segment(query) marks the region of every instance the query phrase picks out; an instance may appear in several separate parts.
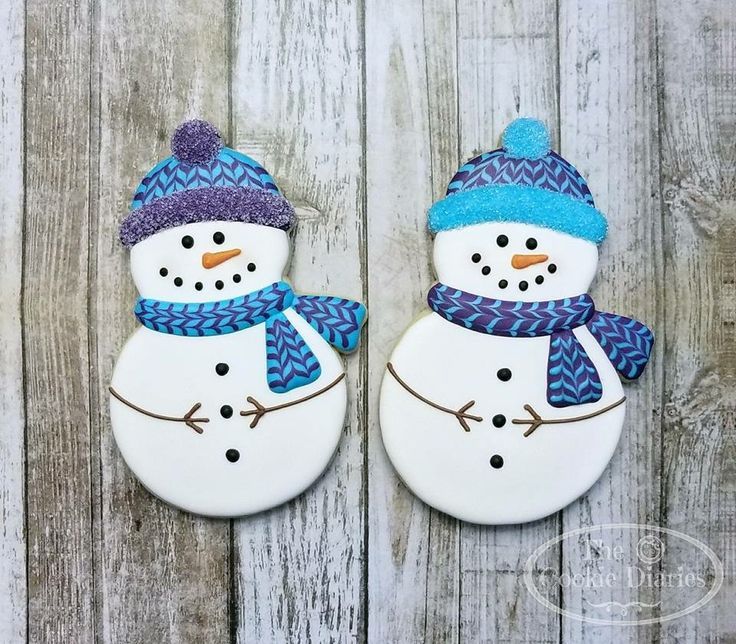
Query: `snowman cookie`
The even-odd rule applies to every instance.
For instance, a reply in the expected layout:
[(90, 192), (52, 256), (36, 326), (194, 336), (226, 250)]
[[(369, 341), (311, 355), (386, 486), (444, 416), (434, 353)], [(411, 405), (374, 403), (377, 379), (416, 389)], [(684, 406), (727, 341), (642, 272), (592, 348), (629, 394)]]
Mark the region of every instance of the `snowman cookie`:
[(126, 343), (115, 366), (110, 389), (111, 422), (116, 442), (128, 466), (149, 491), (171, 504), (197, 514), (222, 517), (246, 515), (276, 506), (301, 493), (321, 475), (336, 450), (346, 414), (346, 388), (343, 362), (335, 351), (348, 352), (356, 348), (366, 311), (361, 303), (336, 297), (297, 295), (282, 277), (289, 259), (288, 231), (295, 222), (294, 211), (265, 169), (253, 159), (222, 145), (218, 131), (207, 122), (196, 120), (183, 123), (172, 136), (172, 156), (152, 168), (135, 192), (131, 211), (120, 228), (120, 240), (131, 249), (131, 271), (140, 296), (134, 310), (141, 325)]
[(596, 273), (599, 245), (606, 235), (607, 224), (578, 170), (550, 149), (549, 135), (542, 122), (520, 118), (507, 126), (501, 148), (478, 156), (461, 167), (450, 182), (446, 196), (429, 209), (429, 227), (434, 236), (434, 264), (439, 282), (428, 291), (429, 312), (407, 329), (391, 356), (381, 388), (380, 419), (383, 441), (390, 459), (404, 483), (427, 504), (462, 520), (482, 524), (511, 524), (536, 520), (559, 510), (587, 491), (604, 471), (618, 443), (624, 420), (625, 398), (619, 376), (632, 380), (642, 374), (653, 345), (652, 331), (635, 320), (597, 310), (587, 291)]

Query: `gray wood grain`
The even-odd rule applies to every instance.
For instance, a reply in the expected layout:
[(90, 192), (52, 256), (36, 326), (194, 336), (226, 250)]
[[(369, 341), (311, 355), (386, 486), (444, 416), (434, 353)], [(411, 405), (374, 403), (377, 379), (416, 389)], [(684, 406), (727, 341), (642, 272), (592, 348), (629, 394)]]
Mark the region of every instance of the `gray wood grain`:
[[(365, 301), (365, 243), (362, 115), (363, 111), (361, 34), (359, 7), (338, 1), (302, 0), (293, 2), (242, 2), (235, 16), (234, 41), (233, 129), (235, 146), (260, 160), (276, 179), (282, 192), (295, 203), (299, 217), (289, 275), (297, 292), (340, 295)], [(365, 627), (364, 602), (364, 516), (365, 512), (364, 393), (366, 336), (362, 336), (360, 352), (346, 359), (349, 402), (344, 434), (332, 464), (316, 484), (297, 499), (261, 515), (234, 522), (234, 556), (236, 576), (237, 641), (350, 641), (361, 638)]]
[(98, 636), (109, 642), (160, 642), (225, 641), (229, 638), (230, 528), (228, 521), (211, 521), (177, 511), (155, 498), (133, 477), (118, 453), (110, 427), (107, 389), (120, 348), (136, 326), (132, 311), (136, 296), (129, 270), (129, 252), (118, 243), (117, 230), (143, 174), (169, 154), (169, 138), (180, 121), (195, 116), (207, 118), (228, 133), (229, 59), (228, 41), (229, 17), (225, 2), (178, 1), (145, 3), (100, 2), (99, 26), (97, 127), (94, 136), (99, 157), (93, 225), (90, 244), (95, 277), (90, 289), (91, 313), (90, 343), (93, 348), (93, 419), (99, 454), (99, 498), (96, 594), (98, 609)]
[[(736, 633), (736, 322), (736, 56), (736, 5), (728, 0), (588, 2), (581, 0), (426, 0), (422, 2), (285, 0), (117, 2), (112, 0), (8, 1), (0, 7), (0, 415), (0, 642), (519, 642), (734, 641)], [(655, 357), (640, 381), (627, 387), (627, 419), (618, 451), (601, 479), (585, 496), (556, 516), (529, 525), (487, 528), (460, 523), (423, 505), (399, 482), (383, 451), (377, 413), (378, 392), (388, 354), (419, 311), (433, 278), (426, 211), (463, 160), (494, 147), (504, 126), (519, 114), (547, 120), (559, 151), (581, 170), (610, 224), (592, 294), (600, 308), (641, 319), (656, 333)], [(117, 228), (139, 179), (167, 153), (169, 137), (181, 119), (202, 116), (219, 125), (229, 143), (261, 160), (299, 212), (290, 276), (300, 292), (341, 294), (368, 302), (371, 317), (358, 354), (347, 359), (350, 403), (342, 444), (326, 475), (300, 498), (267, 513), (230, 522), (201, 519), (170, 509), (139, 486), (116, 451), (109, 424), (106, 388), (119, 348), (135, 327), (128, 253), (117, 242)], [(521, 583), (523, 563), (538, 545), (568, 529), (612, 522), (652, 523), (681, 531), (710, 545), (726, 564), (726, 584), (709, 606), (676, 621), (642, 628), (601, 627), (563, 618), (536, 603)], [(567, 544), (560, 558), (541, 562), (559, 573), (573, 569), (582, 556), (581, 544)], [(581, 596), (563, 591), (561, 599), (572, 612), (614, 596), (589, 590)], [(667, 567), (684, 554), (671, 541), (661, 566)], [(630, 599), (652, 602), (661, 596), (639, 589)], [(640, 535), (619, 533), (619, 543), (631, 545)]]
[(87, 2), (51, 3), (31, 1), (26, 4), (25, 149), (26, 154), (22, 313), (24, 336), (27, 483), (26, 496), (28, 639), (36, 643), (88, 642), (94, 639), (93, 511), (90, 458), (91, 432), (89, 411), (88, 270), (90, 139), (91, 10)]
[(0, 174), (3, 178), (3, 187), (0, 191), (0, 273), (3, 277), (0, 283), (0, 336), (2, 343), (0, 350), (0, 416), (3, 420), (0, 440), (0, 642), (22, 642), (26, 633), (26, 588), (24, 470), (24, 403), (21, 311), (22, 237), (24, 199), (23, 178), (23, 90), (22, 86), (24, 55), (24, 15), (22, 2), (15, 1), (0, 4)]
[[(726, 582), (721, 594), (702, 610), (662, 626), (661, 637), (667, 641), (732, 641), (736, 636), (735, 598), (736, 506), (736, 422), (736, 340), (734, 336), (736, 227), (736, 160), (733, 143), (736, 135), (736, 7), (713, 1), (690, 2), (658, 2), (658, 36), (660, 59), (661, 170), (663, 202), (665, 346), (666, 363), (664, 382), (662, 521), (669, 527), (701, 539), (716, 551), (726, 566)], [(669, 565), (682, 558), (677, 542), (669, 544), (662, 564)]]
[[(616, 523), (659, 524), (659, 496), (661, 456), (660, 418), (662, 389), (660, 357), (663, 349), (661, 337), (662, 248), (659, 179), (658, 119), (656, 85), (656, 21), (652, 4), (634, 2), (592, 3), (575, 0), (561, 3), (559, 18), (561, 61), (560, 85), (561, 153), (579, 169), (586, 178), (597, 205), (607, 216), (610, 232), (600, 248), (599, 266), (591, 293), (599, 309), (637, 318), (656, 330), (655, 355), (642, 378), (624, 387), (628, 406), (621, 440), (608, 468), (588, 493), (563, 511), (563, 531), (587, 526)], [(606, 642), (651, 641), (656, 637), (657, 625), (637, 628), (590, 625), (585, 622), (563, 619), (562, 640)], [(643, 587), (622, 598), (621, 588), (590, 587), (583, 592), (563, 592), (564, 605), (571, 612), (605, 618), (607, 614), (591, 609), (590, 605), (614, 600), (654, 603), (660, 598)], [(567, 540), (563, 553), (563, 572), (578, 572), (588, 541)], [(631, 553), (644, 532), (622, 529), (603, 536)]]

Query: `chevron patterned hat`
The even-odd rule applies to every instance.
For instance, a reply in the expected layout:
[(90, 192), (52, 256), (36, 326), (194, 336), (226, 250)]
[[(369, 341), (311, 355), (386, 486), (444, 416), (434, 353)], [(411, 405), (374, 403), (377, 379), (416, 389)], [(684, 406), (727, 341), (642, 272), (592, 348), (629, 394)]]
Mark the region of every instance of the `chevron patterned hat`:
[(214, 126), (204, 120), (193, 120), (182, 123), (176, 130), (171, 141), (172, 155), (151, 169), (141, 182), (134, 196), (130, 212), (120, 226), (120, 239), (124, 245), (131, 246), (162, 230), (185, 224), (206, 221), (237, 221), (275, 227), (284, 230), (290, 229), (296, 219), (290, 203), (283, 197), (269, 173), (255, 160), (230, 148), (223, 147), (220, 133)]
[(605, 238), (607, 229), (606, 217), (595, 207), (593, 198), (584, 179), (572, 165), (550, 149), (549, 133), (543, 123), (535, 119), (520, 118), (508, 125), (502, 137), (502, 148), (482, 154), (463, 165), (451, 180), (445, 197), (431, 207), (428, 214), (430, 231), (434, 233), (485, 222), (508, 222), (527, 223), (553, 229), (598, 244)]

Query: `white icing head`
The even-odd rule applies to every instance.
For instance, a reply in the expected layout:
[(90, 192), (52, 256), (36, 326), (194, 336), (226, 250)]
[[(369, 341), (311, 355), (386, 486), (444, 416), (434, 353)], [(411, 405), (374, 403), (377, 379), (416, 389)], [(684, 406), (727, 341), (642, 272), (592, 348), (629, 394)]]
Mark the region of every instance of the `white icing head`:
[(236, 222), (208, 221), (166, 229), (136, 244), (131, 250), (131, 268), (133, 279), (141, 296), (162, 301), (194, 303), (230, 299), (264, 287), (281, 280), (289, 260), (289, 241), (287, 233), (277, 228), (255, 224)]
[(522, 223), (492, 222), (473, 225), (437, 233), (434, 242), (434, 265), (439, 281), (451, 287), (496, 299), (531, 302), (559, 299), (587, 292), (597, 269), (598, 251), (594, 243), (546, 228)]

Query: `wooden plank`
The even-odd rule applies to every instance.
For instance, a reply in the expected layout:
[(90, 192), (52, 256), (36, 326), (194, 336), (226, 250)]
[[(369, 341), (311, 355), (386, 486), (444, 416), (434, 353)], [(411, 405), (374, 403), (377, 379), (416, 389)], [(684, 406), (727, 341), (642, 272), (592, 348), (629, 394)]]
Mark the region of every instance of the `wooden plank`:
[[(655, 17), (652, 5), (631, 1), (607, 4), (570, 0), (560, 4), (560, 86), (561, 154), (578, 168), (588, 182), (598, 208), (607, 215), (610, 233), (600, 248), (599, 269), (591, 292), (600, 310), (620, 313), (643, 321), (658, 333), (663, 332), (660, 301), (662, 256), (657, 119)], [(651, 429), (660, 412), (662, 389), (659, 359), (663, 346), (658, 342), (655, 358), (639, 381), (626, 385), (627, 407), (623, 434), (611, 463), (595, 486), (579, 501), (563, 511), (563, 530), (568, 531), (585, 526), (626, 522), (643, 524), (659, 522), (660, 433)], [(590, 602), (623, 601), (656, 602), (658, 598), (643, 586), (623, 593), (622, 588), (601, 586), (563, 592), (565, 609), (600, 619), (624, 619), (590, 607)], [(655, 626), (637, 628), (599, 626), (564, 618), (562, 640), (608, 642), (653, 640)], [(563, 550), (563, 573), (581, 573), (587, 541), (570, 539)], [(622, 547), (628, 557), (645, 531), (621, 530), (604, 534), (607, 545)]]
[(457, 112), (455, 24), (455, 3), (438, 0), (413, 6), (380, 0), (366, 2), (367, 115), (366, 150), (367, 158), (370, 304), (375, 313), (370, 321), (369, 439), (369, 641), (381, 642), (456, 641), (458, 628), (459, 556), (458, 522), (427, 507), (400, 483), (383, 450), (378, 419), (378, 397), (386, 363), (402, 332), (425, 306), (426, 293), (432, 282), (431, 245), (426, 226), (426, 208), (441, 195), (457, 165)]
[(33, 642), (86, 642), (94, 640), (92, 516), (90, 474), (89, 363), (87, 299), (88, 249), (90, 74), (91, 11), (87, 1), (50, 3), (31, 0), (26, 4), (26, 203), (24, 232), (22, 309), (24, 337), (27, 467), (27, 497), (28, 639)]
[(99, 443), (100, 495), (98, 569), (99, 638), (107, 642), (224, 642), (229, 638), (229, 522), (201, 519), (169, 507), (146, 491), (129, 472), (116, 447), (110, 428), (107, 386), (120, 349), (136, 326), (132, 310), (136, 295), (130, 274), (128, 251), (118, 242), (117, 227), (128, 208), (138, 182), (153, 165), (169, 154), (169, 139), (175, 127), (185, 118), (204, 117), (219, 126), (227, 137), (229, 80), (229, 18), (226, 2), (199, 3), (194, 0), (169, 0), (146, 4), (105, 1), (100, 4), (99, 31), (99, 175), (94, 206), (95, 216), (90, 245), (94, 274), (91, 295), (94, 389), (93, 420)]
[[(736, 438), (734, 383), (736, 376), (736, 344), (734, 333), (736, 302), (734, 258), (736, 243), (734, 140), (736, 133), (736, 6), (732, 3), (707, 0), (694, 2), (657, 2), (658, 40), (660, 63), (660, 112), (662, 151), (663, 232), (666, 261), (664, 274), (665, 346), (666, 362), (664, 376), (665, 401), (663, 429), (664, 445), (662, 516), (666, 526), (681, 531), (708, 544), (726, 564), (726, 583), (717, 597), (701, 610), (661, 626), (660, 638), (664, 641), (732, 641), (736, 636), (736, 572), (734, 558), (734, 525), (736, 521), (736, 478), (733, 474)], [(669, 569), (684, 556), (675, 540), (669, 540), (662, 565)], [(663, 603), (663, 612), (672, 607)]]
[(0, 355), (0, 417), (4, 418), (0, 438), (0, 523), (2, 530), (0, 546), (0, 641), (10, 643), (25, 641), (26, 629), (26, 569), (24, 527), (25, 518), (24, 485), (24, 428), (23, 365), (21, 311), (21, 293), (22, 225), (24, 201), (23, 190), (23, 121), (24, 5), (18, 0), (0, 4), (0, 139), (0, 174), (3, 178), (3, 188), (0, 194), (0, 271), (3, 276), (0, 286), (0, 336), (3, 340)]
[[(237, 8), (234, 44), (237, 50), (233, 79), (234, 144), (263, 163), (299, 213), (290, 275), (298, 292), (327, 293), (364, 299), (365, 260), (364, 199), (362, 144), (362, 56), (359, 7), (347, 3), (302, 0), (267, 3), (244, 2)], [(333, 463), (317, 483), (297, 499), (267, 513), (235, 522), (235, 563), (238, 573), (235, 603), (238, 607), (236, 633), (238, 641), (347, 641), (361, 638), (364, 630), (364, 521), (365, 507), (364, 392), (366, 345), (363, 341), (359, 354), (347, 360), (349, 402), (345, 433)]]
[[(460, 154), (462, 163), (481, 152), (497, 148), (502, 130), (517, 116), (535, 116), (549, 125), (554, 143), (557, 139), (558, 109), (558, 44), (556, 3), (550, 0), (533, 3), (488, 3), (481, 0), (461, 0), (458, 4), (458, 75), (460, 118)], [(461, 561), (460, 640), (465, 641), (508, 641), (553, 642), (558, 640), (558, 616), (535, 601), (524, 586), (522, 576), (525, 561), (538, 546), (557, 535), (560, 527), (559, 519), (556, 515), (531, 524), (490, 528), (465, 524), (461, 525)], [(551, 559), (540, 563), (545, 567), (556, 571), (559, 562)]]

